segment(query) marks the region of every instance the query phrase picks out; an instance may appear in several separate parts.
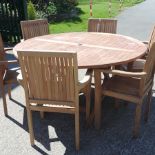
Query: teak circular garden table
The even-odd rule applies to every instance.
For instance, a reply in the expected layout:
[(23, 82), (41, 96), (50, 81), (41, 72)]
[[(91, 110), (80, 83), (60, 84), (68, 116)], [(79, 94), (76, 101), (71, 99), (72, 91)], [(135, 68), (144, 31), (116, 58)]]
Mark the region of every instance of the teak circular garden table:
[(141, 42), (137, 40), (130, 37), (116, 34), (103, 33), (83, 32), (75, 32), (71, 33), (51, 34), (49, 35), (41, 36), (29, 39), (16, 45), (13, 50), (15, 56), (17, 57), (17, 51), (35, 51), (33, 50), (42, 51), (62, 51), (76, 51), (78, 60), (78, 68), (90, 68), (94, 70), (95, 90), (95, 112), (94, 110), (95, 118), (95, 127), (100, 129), (101, 115), (101, 73), (99, 69), (104, 68), (110, 66), (124, 64), (134, 61), (134, 60), (143, 56), (147, 50), (146, 46)]

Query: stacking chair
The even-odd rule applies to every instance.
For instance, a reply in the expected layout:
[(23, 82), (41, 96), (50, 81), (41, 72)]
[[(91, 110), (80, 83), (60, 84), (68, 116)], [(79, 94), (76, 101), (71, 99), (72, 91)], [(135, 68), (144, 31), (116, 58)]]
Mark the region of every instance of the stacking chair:
[[(89, 18), (88, 23), (88, 32), (96, 32), (111, 33), (116, 34), (117, 28), (117, 20), (115, 19), (97, 18)], [(110, 77), (106, 74), (104, 74), (105, 79), (106, 78), (108, 78)]]
[(6, 101), (5, 88), (6, 84), (8, 87), (7, 91), (8, 91), (9, 98), (11, 98), (11, 86), (12, 84), (16, 84), (17, 82), (17, 77), (19, 68), (14, 68), (8, 69), (8, 65), (12, 64), (16, 64), (19, 62), (16, 60), (10, 60), (12, 61), (5, 60), (5, 52), (8, 50), (10, 50), (10, 48), (6, 49), (4, 49), (4, 47), (1, 35), (0, 33), (0, 87), (1, 95), (3, 100), (4, 114), (6, 115), (8, 114)]
[(96, 18), (90, 18), (88, 21), (88, 32), (99, 32), (110, 33), (114, 33), (115, 35), (117, 28), (117, 21), (116, 19), (112, 19)]
[(75, 115), (75, 135), (76, 149), (78, 150), (80, 146), (79, 129), (79, 99), (78, 94), (81, 92), (85, 92), (86, 100), (86, 118), (88, 118), (90, 111), (90, 89), (91, 77), (88, 73), (85, 77), (81, 82), (78, 82), (77, 54), (74, 52), (68, 52), (68, 53), (57, 51), (51, 52), (38, 52), (40, 51), (34, 52), (26, 51), (24, 52), (18, 52), (19, 62), (20, 62), (21, 70), (23, 78), (23, 86), (25, 91), (28, 122), (30, 137), (31, 145), (34, 145), (34, 136), (32, 118), (32, 111), (48, 112), (52, 112), (69, 113)]
[(49, 34), (48, 21), (45, 19), (41, 19), (37, 20), (33, 20), (21, 21), (21, 27), (23, 39), (25, 40), (35, 37)]
[(109, 73), (113, 75), (111, 79), (105, 80), (104, 83), (102, 95), (105, 96), (109, 96), (120, 99), (135, 103), (136, 105), (135, 121), (133, 133), (133, 137), (137, 137), (139, 133), (140, 124), (142, 107), (143, 100), (147, 95), (147, 100), (145, 112), (145, 120), (146, 122), (148, 118), (148, 114), (150, 110), (150, 107), (152, 95), (152, 90), (155, 67), (155, 43), (154, 41), (151, 45), (148, 55), (146, 59), (146, 64), (145, 62), (144, 69), (140, 72), (131, 72), (116, 70), (106, 70), (102, 71), (105, 73)]
[[(132, 63), (131, 62), (128, 66), (128, 70), (131, 71), (142, 71), (143, 70), (147, 55), (149, 54), (147, 52), (145, 56), (143, 57), (145, 58), (139, 59), (138, 59)], [(150, 49), (152, 45), (152, 44), (155, 40), (155, 25), (151, 34), (150, 39), (148, 42), (144, 42), (145, 45), (146, 43), (146, 47), (147, 46), (149, 50), (147, 51), (150, 51)]]

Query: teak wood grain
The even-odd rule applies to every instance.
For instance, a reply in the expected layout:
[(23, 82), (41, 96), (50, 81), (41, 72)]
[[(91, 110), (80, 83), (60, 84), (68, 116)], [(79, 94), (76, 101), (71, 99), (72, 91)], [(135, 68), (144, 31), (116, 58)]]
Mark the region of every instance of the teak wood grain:
[[(7, 103), (6, 98), (5, 90), (7, 90), (10, 100), (11, 98), (11, 85), (13, 84), (17, 84), (17, 82), (16, 78), (18, 74), (16, 71), (18, 70), (14, 68), (15, 69), (10, 70), (8, 66), (9, 64), (13, 64), (18, 63), (17, 60), (9, 60), (11, 61), (5, 60), (5, 55), (7, 50), (11, 50), (9, 48), (7, 49), (4, 48), (2, 37), (0, 32), (0, 84), (1, 94), (3, 101), (4, 112), (5, 116), (8, 115)], [(5, 86), (9, 87), (7, 88), (9, 89), (5, 89)]]
[[(144, 69), (140, 72), (131, 72), (115, 70), (105, 70), (102, 72), (113, 74), (112, 78), (105, 80), (104, 81), (103, 91), (102, 92), (103, 96), (110, 96), (116, 98), (125, 100), (136, 104), (135, 119), (133, 134), (134, 137), (137, 137), (139, 134), (140, 123), (142, 110), (142, 104), (145, 97), (146, 96), (147, 96), (147, 100), (145, 100), (149, 103), (146, 103), (145, 119), (147, 122), (148, 116), (148, 114), (150, 110), (150, 107), (152, 95), (152, 90), (154, 77), (155, 67), (155, 42), (152, 42), (152, 43), (149, 49), (148, 55), (146, 61), (144, 65)], [(101, 116), (97, 116), (99, 117), (99, 121)], [(100, 122), (97, 124), (100, 125)]]
[(39, 19), (37, 20), (28, 20), (22, 21), (20, 22), (21, 26), (22, 34), (24, 40), (25, 40), (38, 36), (46, 35), (49, 34), (48, 21), (45, 19)]
[(43, 117), (43, 112), (50, 112), (69, 113), (75, 115), (75, 140), (76, 148), (78, 151), (80, 147), (79, 124), (79, 92), (83, 92), (86, 97), (86, 120), (88, 119), (90, 111), (90, 103), (91, 75), (87, 75), (87, 80), (83, 80), (83, 83), (79, 82), (78, 78), (77, 55), (76, 52), (71, 52), (67, 53), (60, 51), (49, 51), (51, 52), (43, 51), (18, 51), (19, 61), (20, 62), (23, 79), (23, 86), (25, 91), (28, 122), (29, 127), (31, 144), (34, 145), (34, 138), (32, 118), (32, 111), (40, 111)]
[[(98, 80), (102, 81), (100, 75), (98, 78), (98, 69), (107, 67), (115, 65), (128, 64), (126, 63), (131, 62), (143, 56), (147, 50), (147, 47), (141, 42), (137, 40), (130, 37), (116, 34), (105, 33), (83, 32), (74, 32), (72, 33), (52, 34), (50, 35), (42, 36), (29, 39), (16, 45), (13, 51), (15, 56), (18, 57), (17, 55), (17, 51), (25, 51), (26, 48), (29, 51), (50, 51), (48, 52), (55, 50), (55, 51), (59, 51), (63, 50), (64, 52), (75, 51), (77, 52), (78, 66), (78, 68), (90, 68), (94, 70), (95, 74), (94, 78), (95, 82), (95, 96), (95, 103), (96, 107), (100, 104), (101, 99), (100, 98), (101, 82), (97, 82)], [(98, 128), (99, 126), (99, 121), (97, 116), (100, 115), (100, 109), (96, 108), (95, 113), (95, 127)]]
[(34, 50), (49, 51), (55, 49), (53, 50), (60, 51), (76, 51), (77, 53), (78, 63), (78, 67), (81, 68), (100, 68), (115, 65), (117, 65), (130, 62), (136, 59), (141, 57), (146, 52), (146, 48), (144, 44), (137, 40), (130, 37), (125, 36), (116, 34), (104, 33), (82, 32), (77, 32), (73, 33), (70, 33), (54, 34), (43, 36), (37, 37), (30, 39), (27, 40), (16, 45), (13, 51), (16, 57), (18, 57), (16, 51), (21, 51), (26, 49), (29, 51)]
[(153, 43), (154, 41), (155, 43), (155, 25), (150, 36), (150, 38), (148, 42), (145, 42), (146, 45), (148, 49), (148, 51), (143, 59), (138, 59), (132, 63), (129, 64), (127, 68), (129, 69), (127, 70), (136, 71), (142, 71), (144, 68), (145, 61), (147, 57), (148, 53), (149, 52), (151, 47)]
[(116, 19), (112, 19), (96, 18), (89, 18), (88, 23), (88, 32), (100, 32), (109, 33), (113, 33), (115, 34), (117, 30), (117, 21)]

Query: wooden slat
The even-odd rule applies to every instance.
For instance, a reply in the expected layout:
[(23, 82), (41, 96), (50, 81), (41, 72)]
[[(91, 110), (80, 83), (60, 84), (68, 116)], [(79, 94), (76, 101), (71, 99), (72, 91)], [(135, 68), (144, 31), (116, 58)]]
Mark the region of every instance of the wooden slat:
[(56, 107), (50, 107), (46, 106), (48, 107), (44, 106), (41, 107), (37, 106), (30, 106), (30, 109), (36, 111), (51, 112), (67, 113), (71, 114), (75, 114), (75, 108), (68, 108), (58, 107), (60, 108)]
[[(39, 99), (29, 99), (29, 102), (32, 103), (41, 104), (39, 105), (44, 104), (51, 105), (49, 104), (56, 105), (60, 105), (58, 106), (62, 105), (62, 106), (66, 105), (70, 105), (74, 104), (70, 101), (59, 101), (55, 100), (57, 101), (52, 100), (48, 99), (50, 100), (41, 99), (43, 100)], [(71, 107), (73, 106), (70, 106), (67, 108)]]

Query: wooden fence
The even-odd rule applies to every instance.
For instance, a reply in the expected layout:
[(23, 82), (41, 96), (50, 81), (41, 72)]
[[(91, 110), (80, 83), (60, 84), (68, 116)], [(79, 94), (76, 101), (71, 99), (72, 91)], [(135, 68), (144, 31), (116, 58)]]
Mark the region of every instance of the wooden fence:
[(0, 32), (2, 35), (2, 39), (3, 37), (4, 42), (15, 43), (19, 42), (21, 38), (21, 32), (20, 25), (20, 21), (23, 20), (27, 19), (26, 6), (26, 0), (0, 0)]

